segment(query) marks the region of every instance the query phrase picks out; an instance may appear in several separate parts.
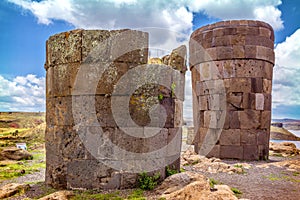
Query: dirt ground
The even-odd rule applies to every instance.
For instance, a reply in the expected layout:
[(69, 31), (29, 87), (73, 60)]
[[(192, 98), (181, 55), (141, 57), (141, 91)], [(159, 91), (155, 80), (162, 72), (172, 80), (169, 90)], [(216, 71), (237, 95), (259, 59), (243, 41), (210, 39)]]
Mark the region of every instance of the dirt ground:
[[(285, 160), (300, 160), (300, 155), (297, 156), (288, 158), (280, 157), (272, 157), (267, 161), (258, 161), (244, 162), (250, 164), (251, 168), (249, 169), (245, 169), (245, 172), (239, 174), (199, 172), (216, 181), (220, 184), (224, 184), (236, 188), (243, 193), (237, 197), (241, 198), (255, 200), (283, 200), (281, 199), (290, 200), (300, 200), (300, 169), (291, 171), (288, 167), (288, 165), (284, 167), (277, 167), (270, 164), (275, 164)], [(35, 198), (40, 197), (44, 194), (53, 192), (54, 190), (46, 186), (43, 181), (44, 179), (44, 169), (43, 171), (17, 178), (13, 182), (25, 183), (24, 182), (29, 180), (32, 182), (37, 181), (41, 181), (32, 185), (31, 189), (21, 196), (9, 198), (11, 200), (18, 200), (26, 198)], [(148, 199), (156, 199), (158, 198), (155, 193), (150, 191), (143, 194)], [(221, 160), (226, 163), (229, 164), (244, 163), (235, 160)], [(133, 190), (118, 191), (120, 196), (125, 196)], [(195, 170), (188, 166), (184, 166), (186, 171), (190, 171)], [(265, 164), (269, 167), (261, 167)]]

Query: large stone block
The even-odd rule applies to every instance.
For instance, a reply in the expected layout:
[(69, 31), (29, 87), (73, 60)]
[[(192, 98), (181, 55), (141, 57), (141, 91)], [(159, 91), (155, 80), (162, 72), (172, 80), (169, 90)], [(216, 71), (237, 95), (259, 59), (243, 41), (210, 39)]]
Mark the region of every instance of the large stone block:
[(245, 110), (243, 111), (238, 111), (239, 121), (242, 122), (244, 122), (240, 124), (240, 125), (242, 129), (256, 129), (260, 128), (261, 124), (260, 125), (260, 120), (261, 116), (260, 115), (260, 111), (250, 110)]
[(241, 92), (229, 92), (228, 94), (227, 92), (226, 99), (228, 104), (227, 109), (230, 110), (238, 110), (242, 108), (243, 106), (242, 107), (243, 101), (243, 93)]
[(67, 166), (67, 188), (72, 189), (96, 189), (94, 188), (103, 189), (115, 189), (120, 187), (120, 174), (115, 172), (114, 170), (100, 162), (96, 160), (77, 160), (70, 162)]
[(220, 111), (204, 111), (204, 127), (207, 128), (221, 128), (223, 127), (222, 118), (222, 112)]
[(258, 160), (259, 158), (258, 145), (244, 145), (243, 148), (243, 159), (246, 160)]
[(222, 131), (220, 136), (219, 143), (221, 145), (238, 145), (238, 147), (241, 143), (240, 142), (241, 134), (241, 130), (239, 129), (231, 129), (229, 130), (224, 130)]
[(46, 120), (47, 124), (52, 125), (74, 125), (74, 120), (72, 110), (72, 97), (70, 96), (66, 97), (59, 97), (47, 98), (46, 103), (46, 109), (47, 107), (46, 116)]
[(46, 44), (46, 65), (51, 66), (55, 66), (55, 65), (79, 62), (82, 60), (81, 54), (82, 36), (82, 31), (84, 30), (77, 29), (79, 30), (75, 30), (54, 35), (49, 38)]
[(110, 39), (110, 31), (106, 30), (90, 30), (88, 31), (83, 31), (82, 34), (82, 61), (85, 62), (105, 62), (110, 61), (110, 56), (109, 58), (110, 52), (110, 44), (111, 46)]
[(271, 124), (271, 111), (262, 111), (261, 116), (261, 128), (264, 129), (269, 129)]
[(250, 59), (248, 60), (236, 60), (235, 71), (236, 69), (236, 77), (245, 77), (260, 78), (264, 77), (264, 61)]
[(263, 79), (263, 93), (270, 94), (272, 93), (272, 81), (267, 79)]
[(140, 64), (146, 64), (148, 59), (148, 33), (139, 31), (124, 29), (125, 30), (113, 31), (110, 32), (111, 38), (110, 37), (111, 42), (110, 59), (111, 57), (112, 61), (119, 62), (124, 62)]
[(249, 78), (233, 78), (229, 79), (224, 79), (224, 85), (226, 89), (227, 92), (242, 92), (247, 93), (251, 92), (251, 79)]
[(243, 154), (243, 146), (239, 146), (225, 145), (221, 145), (220, 148), (220, 158), (228, 158), (239, 159), (243, 159), (244, 155)]
[(241, 131), (241, 139), (240, 141), (241, 145), (257, 145), (257, 131), (254, 129), (247, 130), (243, 129)]

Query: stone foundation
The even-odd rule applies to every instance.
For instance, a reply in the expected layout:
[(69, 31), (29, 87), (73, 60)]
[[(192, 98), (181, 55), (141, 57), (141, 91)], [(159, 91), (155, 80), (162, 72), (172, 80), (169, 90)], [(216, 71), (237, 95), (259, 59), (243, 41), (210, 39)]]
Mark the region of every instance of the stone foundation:
[(202, 27), (193, 32), (190, 39), (190, 63), (192, 75), (193, 101), (194, 125), (195, 137), (193, 143), (197, 152), (211, 157), (241, 159), (250, 160), (267, 159), (269, 150), (270, 123), (271, 117), (271, 105), (272, 75), (274, 63), (274, 35), (272, 27), (264, 22), (245, 20), (238, 21), (224, 21)]
[(183, 46), (174, 50), (169, 57), (168, 65), (148, 64), (148, 33), (130, 30), (118, 30), (114, 31), (100, 30), (75, 30), (54, 35), (49, 38), (46, 45), (46, 61), (45, 65), (47, 86), (46, 91), (46, 183), (56, 188), (115, 189), (136, 187), (138, 174), (145, 171), (151, 174), (159, 172), (161, 179), (165, 178), (165, 166), (178, 170), (180, 169), (179, 160), (181, 144), (182, 109), (186, 67), (185, 62), (187, 49)]

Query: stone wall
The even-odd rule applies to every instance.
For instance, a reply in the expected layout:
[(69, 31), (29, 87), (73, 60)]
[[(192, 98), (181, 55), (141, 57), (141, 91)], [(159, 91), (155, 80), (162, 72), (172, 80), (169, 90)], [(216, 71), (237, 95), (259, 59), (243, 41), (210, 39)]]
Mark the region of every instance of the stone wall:
[(224, 21), (202, 27), (193, 32), (190, 38), (190, 56), (189, 60), (192, 74), (193, 102), (193, 107), (195, 134), (194, 143), (196, 151), (209, 157), (213, 156), (221, 158), (228, 158), (252, 160), (263, 159), (268, 158), (270, 128), (271, 108), (272, 75), (274, 63), (274, 33), (272, 27), (264, 22), (247, 20)]
[(170, 56), (171, 66), (152, 64), (147, 64), (148, 56), (148, 33), (130, 30), (118, 30), (114, 31), (100, 30), (74, 30), (50, 36), (46, 44), (46, 123), (46, 183), (56, 188), (96, 188), (100, 189), (129, 188), (136, 186), (138, 173), (146, 171), (151, 174), (159, 172), (161, 179), (165, 178), (165, 167), (168, 166), (179, 171), (179, 159), (181, 144), (182, 106), (184, 90), (184, 83), (186, 48), (182, 47), (174, 50)]

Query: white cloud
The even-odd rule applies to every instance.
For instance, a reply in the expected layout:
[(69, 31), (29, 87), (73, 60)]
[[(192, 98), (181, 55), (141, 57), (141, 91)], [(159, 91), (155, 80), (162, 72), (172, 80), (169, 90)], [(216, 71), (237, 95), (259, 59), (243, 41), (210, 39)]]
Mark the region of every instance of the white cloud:
[(276, 59), (276, 64), (280, 66), (286, 66), (294, 68), (300, 68), (300, 42), (299, 44), (300, 36), (300, 29), (299, 29), (295, 31), (291, 36), (287, 37), (285, 41), (281, 43), (276, 45), (275, 49)]
[(196, 12), (204, 12), (208, 16), (214, 18), (218, 18), (223, 20), (240, 19), (250, 19), (261, 20), (266, 22), (272, 25), (275, 30), (283, 29), (283, 22), (281, 18), (281, 11), (276, 7), (283, 3), (279, 0), (263, 0), (265, 1), (257, 0), (214, 0), (200, 1), (195, 0), (193, 1), (188, 1), (188, 6), (191, 11)]
[[(164, 53), (169, 51), (183, 43), (186, 44), (192, 31), (193, 23), (193, 14), (198, 13), (203, 13), (209, 17), (222, 20), (237, 19), (253, 19), (266, 21), (272, 25), (275, 30), (283, 29), (283, 22), (281, 18), (281, 11), (277, 8), (282, 2), (279, 0), (238, 0), (169, 0), (171, 1), (149, 0), (91, 0), (87, 1), (81, 0), (43, 0), (39, 2), (27, 0), (8, 0), (8, 1), (20, 6), (24, 9), (33, 13), (37, 18), (39, 23), (45, 24), (49, 24), (56, 20), (63, 20), (73, 25), (77, 28), (94, 29), (115, 29), (126, 28), (141, 29), (150, 33), (150, 44), (152, 49), (158, 49), (155, 55), (155, 51), (151, 52), (153, 56), (160, 56), (159, 49)], [(187, 111), (186, 115), (192, 115), (191, 110), (192, 101), (190, 89), (191, 88), (187, 87), (185, 107)], [(19, 78), (14, 80), (20, 84), (24, 83), (23, 79)], [(191, 85), (187, 78), (187, 86)], [(154, 28), (143, 28), (145, 27), (156, 27)], [(278, 52), (281, 47), (278, 45)]]
[(7, 79), (0, 75), (0, 110), (7, 111), (45, 111), (45, 77), (36, 77), (36, 75), (29, 74), (26, 76), (18, 76), (13, 79)]
[(52, 23), (52, 20), (63, 20), (73, 25), (78, 28), (95, 29), (93, 28), (104, 29), (133, 28), (150, 27), (166, 28), (177, 32), (190, 34), (192, 30), (193, 13), (198, 12), (205, 13), (207, 16), (224, 20), (229, 19), (256, 19), (263, 20), (270, 23), (276, 30), (283, 27), (283, 23), (281, 19), (281, 11), (276, 7), (281, 4), (281, 0), (267, 0), (263, 1), (257, 0), (205, 0), (207, 1), (191, 0), (187, 1), (183, 0), (177, 0), (163, 1), (155, 0), (151, 1), (125, 0), (92, 0), (88, 1), (78, 0), (44, 0), (39, 2), (27, 0), (7, 0), (22, 7), (23, 9), (31, 11), (37, 18), (39, 23), (46, 24)]
[(300, 46), (299, 42), (300, 38), (300, 28), (296, 31), (290, 36), (286, 38), (284, 42), (277, 44), (275, 48), (276, 64), (274, 68), (273, 89), (273, 104), (274, 108), (281, 105), (300, 105), (300, 84), (299, 86), (300, 80)]

